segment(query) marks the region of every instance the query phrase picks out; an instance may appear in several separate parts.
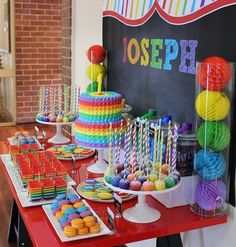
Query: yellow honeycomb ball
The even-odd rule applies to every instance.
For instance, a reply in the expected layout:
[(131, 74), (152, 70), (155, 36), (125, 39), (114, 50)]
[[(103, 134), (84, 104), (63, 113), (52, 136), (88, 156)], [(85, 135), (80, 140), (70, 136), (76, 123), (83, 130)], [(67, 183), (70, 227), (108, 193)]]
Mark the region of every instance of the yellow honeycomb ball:
[(104, 66), (100, 64), (90, 64), (87, 69), (86, 74), (87, 72), (87, 76), (90, 81), (97, 81), (97, 78), (100, 73), (102, 73), (103, 77), (102, 75), (103, 78), (103, 80), (106, 75), (106, 70)]
[(213, 91), (203, 90), (198, 96), (195, 103), (195, 107), (198, 114), (202, 119), (210, 121), (218, 121), (224, 119), (227, 115), (229, 111), (230, 107), (230, 103), (228, 98), (225, 94), (220, 91)]

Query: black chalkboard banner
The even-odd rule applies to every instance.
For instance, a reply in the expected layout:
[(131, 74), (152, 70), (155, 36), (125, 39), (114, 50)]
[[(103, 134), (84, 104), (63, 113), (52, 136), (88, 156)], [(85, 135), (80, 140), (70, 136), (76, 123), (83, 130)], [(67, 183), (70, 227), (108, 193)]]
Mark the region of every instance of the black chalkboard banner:
[[(147, 20), (141, 17), (143, 24), (137, 17), (133, 22), (130, 16), (134, 16), (139, 13), (137, 6), (132, 6), (133, 12), (129, 15), (125, 5), (109, 6), (109, 0), (104, 10), (103, 25), (103, 40), (104, 46), (108, 51), (108, 89), (121, 93), (126, 100), (133, 108), (133, 115), (140, 116), (147, 112), (151, 108), (156, 109), (159, 116), (170, 114), (175, 121), (192, 123), (194, 122), (195, 112), (194, 104), (195, 100), (195, 82), (196, 62), (210, 56), (220, 56), (229, 61), (236, 62), (236, 1), (215, 1), (215, 4), (226, 4), (222, 8), (214, 6), (217, 10), (207, 9), (208, 14), (204, 13), (196, 12), (194, 16), (193, 20), (188, 19), (185, 23), (177, 23), (180, 19), (176, 18), (176, 24), (171, 23), (175, 18), (164, 20), (165, 13), (158, 13), (158, 8), (164, 6), (164, 3), (169, 1), (162, 1), (162, 6), (157, 5), (157, 0), (154, 6), (149, 8), (149, 13), (146, 9)], [(235, 205), (235, 190), (234, 185), (236, 157), (232, 154), (236, 154), (236, 127), (232, 129), (231, 161), (230, 174), (231, 178), (230, 191), (230, 200), (231, 204)], [(116, 8), (116, 15), (110, 16), (109, 8)], [(236, 126), (236, 122), (233, 118), (233, 126)], [(205, 3), (208, 1), (196, 1), (200, 3)], [(183, 12), (183, 4), (179, 8)], [(123, 18), (126, 14), (127, 18)]]

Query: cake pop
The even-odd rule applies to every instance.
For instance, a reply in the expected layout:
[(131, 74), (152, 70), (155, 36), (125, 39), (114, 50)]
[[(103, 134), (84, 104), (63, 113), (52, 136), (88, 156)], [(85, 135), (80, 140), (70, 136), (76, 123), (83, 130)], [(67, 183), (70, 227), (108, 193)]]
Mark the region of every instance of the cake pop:
[(130, 182), (126, 179), (121, 179), (119, 182), (119, 187), (122, 189), (128, 190), (130, 186)]
[(132, 181), (130, 183), (130, 189), (135, 191), (139, 191), (140, 190), (142, 185), (140, 181), (136, 180)]
[(147, 180), (148, 181), (143, 182), (142, 186), (142, 190), (147, 191), (153, 191), (154, 189), (154, 185), (151, 181)]
[(166, 189), (164, 181), (160, 180), (156, 180), (154, 183), (155, 189), (158, 191), (165, 190)]

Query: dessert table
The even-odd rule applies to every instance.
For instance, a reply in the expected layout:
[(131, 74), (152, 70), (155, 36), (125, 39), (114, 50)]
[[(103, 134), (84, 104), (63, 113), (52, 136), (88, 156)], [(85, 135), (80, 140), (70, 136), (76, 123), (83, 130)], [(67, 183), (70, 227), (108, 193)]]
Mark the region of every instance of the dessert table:
[[(168, 209), (151, 196), (146, 196), (147, 204), (161, 212), (161, 218), (157, 221), (146, 224), (138, 224), (126, 221), (123, 217), (115, 220), (115, 230), (113, 234), (69, 242), (61, 242), (54, 229), (43, 210), (41, 206), (27, 208), (23, 208), (20, 203), (13, 185), (1, 160), (0, 161), (0, 172), (4, 173), (7, 179), (13, 198), (12, 217), (9, 223), (9, 240), (15, 237), (15, 226), (18, 225), (18, 231), (17, 246), (28, 246), (26, 242), (28, 235), (33, 245), (38, 247), (53, 246), (71, 246), (69, 247), (78, 246), (82, 247), (85, 246), (115, 246), (137, 241), (153, 238), (157, 238), (157, 247), (161, 237), (166, 237), (170, 240), (173, 236), (177, 236), (178, 240), (180, 240), (180, 233), (187, 231), (215, 225), (225, 223), (227, 222), (227, 216), (223, 216), (214, 218), (206, 218), (193, 214), (190, 209), (190, 206), (184, 206)], [(86, 167), (95, 162), (96, 157), (94, 156), (84, 160), (80, 160), (76, 161), (76, 172), (70, 175), (78, 184), (88, 178), (96, 177), (96, 175), (88, 172)], [(115, 212), (114, 204), (110, 203), (102, 203), (89, 201), (90, 205), (107, 226), (108, 224), (107, 207), (109, 207)], [(137, 198), (122, 203), (122, 211), (133, 206), (137, 203)], [(0, 141), (0, 154), (8, 153), (8, 144), (4, 141)], [(70, 171), (72, 170), (72, 161), (63, 161), (64, 166)], [(182, 246), (181, 240), (178, 244), (172, 246)], [(169, 241), (167, 246), (171, 246)]]

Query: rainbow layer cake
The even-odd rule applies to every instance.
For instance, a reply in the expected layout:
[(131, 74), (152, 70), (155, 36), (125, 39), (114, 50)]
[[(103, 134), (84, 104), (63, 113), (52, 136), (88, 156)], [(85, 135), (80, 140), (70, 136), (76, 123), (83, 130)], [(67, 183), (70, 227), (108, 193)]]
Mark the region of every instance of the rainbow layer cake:
[(39, 180), (35, 180), (33, 181), (29, 181), (27, 186), (29, 194), (30, 200), (32, 201), (41, 200), (42, 198), (42, 185), (40, 181)]
[(75, 122), (75, 142), (82, 146), (93, 147), (108, 147), (109, 141), (109, 135), (108, 130), (111, 122), (113, 128), (120, 128), (120, 123), (122, 119), (121, 113), (122, 105), (122, 97), (120, 94), (113, 92), (108, 92), (96, 93), (87, 92), (82, 94), (80, 98), (79, 112), (79, 116)]

